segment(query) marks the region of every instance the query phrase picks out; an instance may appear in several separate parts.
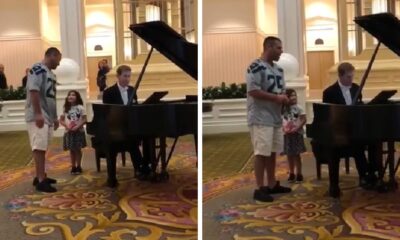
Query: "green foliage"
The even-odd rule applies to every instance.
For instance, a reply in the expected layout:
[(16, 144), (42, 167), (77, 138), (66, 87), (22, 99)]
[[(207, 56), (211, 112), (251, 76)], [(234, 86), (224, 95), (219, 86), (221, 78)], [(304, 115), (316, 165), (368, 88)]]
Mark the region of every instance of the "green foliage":
[(246, 98), (246, 93), (247, 93), (246, 89), (246, 85), (245, 83), (239, 84), (233, 83), (228, 86), (227, 87), (224, 81), (220, 86), (212, 87), (212, 86), (204, 88), (203, 87), (202, 93), (203, 91), (203, 98), (204, 100), (215, 99), (227, 99), (242, 98)]
[(0, 100), (6, 101), (7, 100), (22, 100), (26, 99), (26, 90), (25, 88), (21, 86), (16, 89), (14, 89), (12, 85), (9, 88), (5, 89), (0, 89)]

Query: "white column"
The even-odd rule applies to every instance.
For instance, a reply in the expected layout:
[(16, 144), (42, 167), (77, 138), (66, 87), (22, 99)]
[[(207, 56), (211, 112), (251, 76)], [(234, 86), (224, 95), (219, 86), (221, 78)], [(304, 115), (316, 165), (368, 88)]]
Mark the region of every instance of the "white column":
[(86, 80), (86, 65), (85, 32), (85, 27), (84, 4), (84, 0), (59, 0), (60, 18), (60, 26), (61, 38), (62, 52), (63, 58), (69, 58), (74, 60), (80, 67), (79, 80)]
[[(306, 65), (305, 60), (305, 27), (304, 0), (278, 0), (277, 2), (278, 36), (282, 41), (283, 47), (283, 51), (293, 56), (298, 61), (298, 71), (290, 77), (286, 77), (286, 69), (285, 72), (286, 87), (295, 89), (298, 97), (298, 103), (304, 110), (306, 109), (307, 87), (308, 78), (305, 74)], [(296, 65), (291, 59), (290, 56), (284, 60), (282, 55), (281, 60), (289, 66)]]
[[(59, 85), (57, 87), (57, 111), (59, 116), (62, 113), (63, 107), (68, 91), (72, 90), (76, 90), (80, 93), (85, 105), (87, 101), (87, 97), (88, 83), (86, 71), (85, 27), (84, 4), (84, 0), (59, 0), (60, 18), (61, 45), (62, 59), (59, 65), (55, 71)], [(61, 126), (55, 133), (56, 136), (62, 136), (64, 130)]]
[(304, 58), (305, 54), (305, 35), (304, 12), (304, 5), (303, 0), (280, 0), (277, 1), (278, 21), (278, 37), (282, 40), (283, 46), (283, 51), (292, 55), (298, 60), (299, 64), (299, 77), (303, 77), (305, 72), (305, 62)]

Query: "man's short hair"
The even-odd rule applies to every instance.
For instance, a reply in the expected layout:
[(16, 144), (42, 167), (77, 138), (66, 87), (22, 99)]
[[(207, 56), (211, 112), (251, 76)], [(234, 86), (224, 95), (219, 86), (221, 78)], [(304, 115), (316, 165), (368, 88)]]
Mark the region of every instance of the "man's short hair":
[(347, 62), (342, 62), (344, 63), (341, 63), (338, 67), (337, 71), (339, 76), (342, 76), (348, 72), (352, 72), (356, 69), (355, 68), (351, 63)]
[(54, 47), (51, 47), (47, 49), (45, 53), (45, 55), (46, 57), (54, 55), (61, 55), (61, 53), (58, 49)]
[(276, 42), (276, 41), (281, 42), (281, 40), (277, 37), (271, 36), (269, 36), (265, 38), (263, 44), (263, 48), (264, 50), (268, 47), (274, 46)]
[(118, 67), (116, 71), (118, 76), (120, 76), (123, 72), (127, 71), (131, 71), (131, 68), (129, 66), (125, 65), (122, 65)]

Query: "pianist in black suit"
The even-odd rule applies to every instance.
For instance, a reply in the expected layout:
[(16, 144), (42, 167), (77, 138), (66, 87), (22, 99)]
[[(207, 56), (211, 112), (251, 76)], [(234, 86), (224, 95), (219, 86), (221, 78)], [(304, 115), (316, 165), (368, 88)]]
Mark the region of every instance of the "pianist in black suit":
[[(135, 176), (140, 179), (146, 178), (144, 175), (148, 174), (148, 164), (145, 163), (139, 148), (140, 142), (139, 136), (137, 139), (131, 139), (127, 141), (123, 142), (114, 142), (111, 147), (111, 166), (108, 166), (108, 180), (107, 182), (110, 187), (115, 187), (118, 183), (116, 177), (116, 157), (118, 152), (122, 150), (126, 150), (130, 152), (132, 163), (135, 169)], [(126, 65), (122, 65), (117, 68), (117, 77), (118, 79), (117, 83), (106, 89), (103, 94), (103, 103), (110, 104), (117, 104), (121, 105), (136, 104), (137, 102), (137, 97), (136, 92), (132, 86), (129, 86), (131, 75), (131, 68)]]
[[(359, 85), (353, 83), (354, 73), (355, 69), (353, 65), (347, 62), (342, 62), (338, 67), (338, 81), (324, 90), (323, 95), (323, 102), (325, 103), (350, 105), (354, 96), (359, 88)], [(335, 159), (338, 163), (341, 156), (350, 156), (354, 157), (356, 166), (360, 179), (360, 186), (364, 188), (368, 187), (369, 184), (367, 180), (367, 160), (364, 151), (366, 146), (356, 145), (345, 147), (339, 149), (335, 149)], [(336, 195), (340, 194), (339, 190), (332, 186), (338, 186), (337, 183), (331, 184), (331, 187), (330, 191), (331, 195)], [(357, 103), (362, 103), (362, 97), (360, 93)]]

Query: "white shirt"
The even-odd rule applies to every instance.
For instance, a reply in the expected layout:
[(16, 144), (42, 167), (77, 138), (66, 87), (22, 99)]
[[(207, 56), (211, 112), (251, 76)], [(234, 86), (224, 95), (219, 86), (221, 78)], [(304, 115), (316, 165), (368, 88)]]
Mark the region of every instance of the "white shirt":
[(128, 101), (128, 87), (123, 87), (119, 85), (121, 84), (117, 83), (119, 89), (121, 94), (124, 105), (127, 105)]
[(345, 86), (338, 81), (338, 83), (340, 87), (341, 91), (346, 103), (346, 105), (351, 105), (352, 101), (351, 93), (350, 90), (351, 86)]

